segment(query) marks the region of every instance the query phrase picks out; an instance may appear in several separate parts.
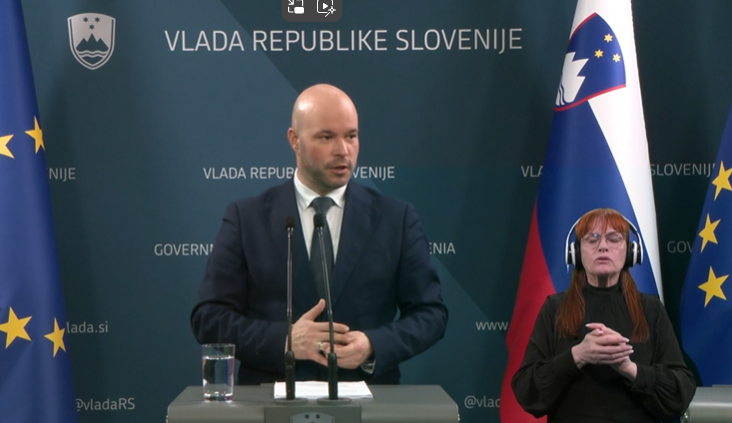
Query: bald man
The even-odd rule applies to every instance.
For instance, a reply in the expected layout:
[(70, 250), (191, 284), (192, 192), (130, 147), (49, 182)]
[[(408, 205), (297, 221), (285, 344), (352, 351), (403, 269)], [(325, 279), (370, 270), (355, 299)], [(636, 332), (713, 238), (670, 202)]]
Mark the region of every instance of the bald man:
[(292, 346), (296, 356), (297, 380), (327, 380), (328, 324), (323, 318), (325, 303), (319, 292), (311, 263), (314, 207), (313, 199), (327, 196), (330, 207), (325, 215), (332, 240), (334, 266), (330, 277), (339, 381), (364, 380), (368, 383), (397, 384), (400, 378), (399, 364), (427, 349), (443, 337), (447, 321), (447, 310), (443, 304), (439, 279), (429, 258), (428, 243), (415, 211), (411, 205), (350, 181), (359, 153), (358, 115), (353, 102), (343, 91), (331, 85), (321, 84), (305, 89), (296, 100), (287, 137), (296, 157), (297, 167), (294, 178), (255, 197), (239, 199), (227, 208), (199, 290), (199, 301), (191, 313), (192, 330), (199, 343), (223, 342), (236, 344), (236, 355), (240, 362), (238, 384), (258, 384), (284, 380), (284, 354), (287, 336), (286, 308), (287, 296), (287, 245), (286, 218), (292, 215), (299, 224), (293, 238), (294, 280)]

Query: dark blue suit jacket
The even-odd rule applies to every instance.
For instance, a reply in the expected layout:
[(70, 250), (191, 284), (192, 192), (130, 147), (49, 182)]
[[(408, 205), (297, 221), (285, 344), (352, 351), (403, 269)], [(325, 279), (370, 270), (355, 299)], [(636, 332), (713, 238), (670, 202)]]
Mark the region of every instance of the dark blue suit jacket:
[[(441, 297), (439, 280), (429, 255), (427, 239), (413, 207), (406, 202), (389, 197), (350, 181), (345, 193), (346, 199), (338, 252), (331, 284), (334, 320), (367, 335), (373, 347), (376, 367), (371, 375), (360, 369), (339, 369), (339, 380), (365, 380), (370, 383), (399, 383), (399, 363), (427, 349), (443, 337), (447, 320), (447, 311)], [(199, 302), (191, 312), (191, 326), (199, 343), (225, 342), (236, 344), (236, 356), (240, 361), (239, 384), (258, 384), (284, 380), (284, 354), (287, 331), (286, 314), (286, 269), (287, 249), (286, 216), (291, 215), (300, 223), (293, 182), (289, 180), (254, 197), (237, 200), (228, 206), (207, 265), (204, 278), (199, 290)], [(298, 224), (294, 233), (293, 322), (319, 301), (302, 231)], [(308, 360), (297, 362), (297, 380), (327, 380), (327, 368)]]

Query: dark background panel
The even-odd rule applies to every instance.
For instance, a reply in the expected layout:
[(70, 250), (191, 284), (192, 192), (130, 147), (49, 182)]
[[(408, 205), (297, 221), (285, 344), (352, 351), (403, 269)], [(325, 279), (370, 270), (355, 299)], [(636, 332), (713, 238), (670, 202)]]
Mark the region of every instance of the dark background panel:
[[(359, 111), (361, 139), (360, 165), (368, 170), (390, 168), (390, 178), (358, 178), (359, 182), (414, 203), (432, 244), (432, 258), (439, 271), (451, 317), (444, 341), (403, 365), (403, 382), (441, 384), (458, 404), (463, 422), (498, 422), (500, 389), (507, 358), (505, 336), (512, 312), (559, 80), (576, 0), (522, 1), (351, 0), (345, 3), (341, 21), (325, 24), (284, 22), (279, 2), (252, 0), (74, 1), (23, 0), (47, 156), (69, 330), (68, 336), (81, 422), (151, 422), (163, 420), (167, 406), (185, 386), (200, 384), (199, 350), (187, 324), (210, 247), (227, 203), (279, 183), (296, 164), (285, 136), (294, 99), (303, 88), (320, 81), (338, 85), (351, 95)], [(732, 26), (732, 3), (725, 0), (653, 0), (633, 3), (637, 56), (653, 177), (666, 308), (678, 331), (678, 310), (684, 277), (710, 175), (683, 170), (713, 163), (732, 99)], [(71, 53), (66, 19), (80, 13), (101, 13), (116, 18), (115, 49), (107, 64), (93, 71), (81, 66)], [(253, 37), (286, 37), (287, 31), (341, 34), (341, 47), (350, 46), (351, 32), (366, 34), (372, 48), (376, 31), (383, 31), (385, 50), (321, 51), (254, 49)], [(515, 49), (458, 49), (460, 29), (473, 31), (516, 35)], [(194, 50), (202, 32), (213, 50), (214, 37), (226, 36), (225, 51)], [(230, 44), (238, 36), (245, 51)], [(455, 30), (452, 49), (445, 47)]]

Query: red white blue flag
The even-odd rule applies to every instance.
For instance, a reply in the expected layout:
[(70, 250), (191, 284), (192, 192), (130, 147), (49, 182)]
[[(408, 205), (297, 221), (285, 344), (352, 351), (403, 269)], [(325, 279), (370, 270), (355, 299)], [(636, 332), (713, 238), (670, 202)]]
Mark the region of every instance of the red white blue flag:
[(515, 307), (507, 336), (509, 359), (501, 394), (501, 421), (507, 423), (537, 421), (517, 404), (511, 388), (511, 379), (521, 363), (538, 313), (547, 296), (568, 289), (572, 269), (566, 264), (565, 255), (568, 232), (579, 217), (594, 208), (612, 208), (623, 214), (640, 232), (645, 253), (643, 265), (632, 267), (631, 272), (641, 292), (662, 295), (655, 209), (648, 152), (637, 67), (630, 0), (579, 0), (564, 61), (563, 71), (554, 106), (555, 110), (547, 151), (541, 171), (539, 190), (533, 215)]

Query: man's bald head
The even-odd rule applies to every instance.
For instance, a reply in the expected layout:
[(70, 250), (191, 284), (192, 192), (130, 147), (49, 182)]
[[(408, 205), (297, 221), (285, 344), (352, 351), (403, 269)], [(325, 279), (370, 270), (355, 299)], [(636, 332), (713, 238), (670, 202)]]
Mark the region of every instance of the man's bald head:
[(293, 107), (291, 125), (294, 130), (299, 133), (308, 122), (309, 117), (319, 112), (325, 107), (340, 103), (342, 107), (350, 109), (357, 115), (355, 106), (349, 96), (337, 87), (327, 84), (317, 84), (306, 89), (298, 96)]
[(297, 177), (305, 185), (319, 194), (324, 195), (347, 184), (350, 177), (355, 168), (359, 150), (358, 127), (358, 118), (355, 106), (349, 97), (341, 90), (331, 85), (319, 84), (304, 90), (295, 102), (292, 115), (292, 125), (287, 134), (288, 140), (296, 155), (297, 163)]

